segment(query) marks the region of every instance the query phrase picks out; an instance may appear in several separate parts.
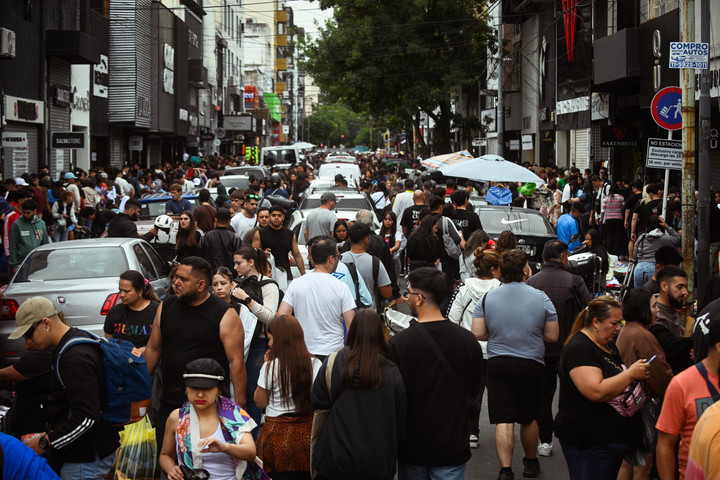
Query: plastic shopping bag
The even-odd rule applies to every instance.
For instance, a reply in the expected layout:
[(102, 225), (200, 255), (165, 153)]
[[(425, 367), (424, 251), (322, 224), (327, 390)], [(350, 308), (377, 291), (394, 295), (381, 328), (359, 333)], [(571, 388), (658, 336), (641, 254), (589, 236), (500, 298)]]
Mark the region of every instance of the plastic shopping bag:
[(117, 451), (115, 463), (112, 470), (114, 474), (113, 479), (118, 480), (148, 480), (160, 478), (160, 469), (157, 465), (157, 451), (156, 432), (149, 419), (146, 415), (142, 420), (126, 426), (120, 434), (120, 446)]

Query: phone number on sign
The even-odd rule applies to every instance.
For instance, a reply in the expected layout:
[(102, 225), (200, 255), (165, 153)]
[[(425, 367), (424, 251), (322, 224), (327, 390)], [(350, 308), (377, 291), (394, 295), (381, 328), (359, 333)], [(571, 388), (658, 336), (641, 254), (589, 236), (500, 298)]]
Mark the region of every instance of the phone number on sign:
[(708, 62), (689, 62), (671, 62), (669, 68), (685, 68), (704, 69), (708, 69)]

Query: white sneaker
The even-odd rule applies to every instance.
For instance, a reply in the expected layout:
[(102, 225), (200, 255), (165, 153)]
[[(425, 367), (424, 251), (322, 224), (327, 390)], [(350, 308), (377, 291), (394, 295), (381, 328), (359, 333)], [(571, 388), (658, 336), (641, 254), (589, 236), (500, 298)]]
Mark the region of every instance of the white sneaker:
[(549, 457), (552, 453), (553, 444), (551, 443), (542, 443), (538, 446), (537, 451), (538, 455), (546, 457)]
[(479, 444), (479, 439), (477, 435), (470, 435), (469, 440), (469, 444), (471, 448), (478, 448)]

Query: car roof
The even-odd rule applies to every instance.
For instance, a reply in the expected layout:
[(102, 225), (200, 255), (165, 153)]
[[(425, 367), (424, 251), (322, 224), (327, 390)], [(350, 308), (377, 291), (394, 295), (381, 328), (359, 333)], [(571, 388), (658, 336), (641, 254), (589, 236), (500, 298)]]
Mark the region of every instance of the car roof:
[[(326, 190), (329, 192), (336, 194), (336, 196), (347, 197), (364, 197), (364, 193), (351, 188), (343, 189), (337, 188), (339, 189)], [(320, 198), (324, 192), (314, 192), (307, 195), (307, 198)]]
[(121, 247), (127, 244), (140, 242), (143, 240), (136, 238), (105, 238), (80, 239), (64, 242), (55, 242), (43, 245), (36, 248), (35, 251), (54, 250), (78, 248), (107, 247)]

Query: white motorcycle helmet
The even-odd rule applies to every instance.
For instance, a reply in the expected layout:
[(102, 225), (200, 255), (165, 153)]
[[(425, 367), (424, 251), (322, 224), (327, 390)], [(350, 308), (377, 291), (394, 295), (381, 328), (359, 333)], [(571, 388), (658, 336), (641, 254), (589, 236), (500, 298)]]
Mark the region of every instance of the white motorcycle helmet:
[(154, 225), (155, 227), (168, 233), (174, 225), (174, 220), (168, 215), (163, 214), (158, 216), (155, 220)]

